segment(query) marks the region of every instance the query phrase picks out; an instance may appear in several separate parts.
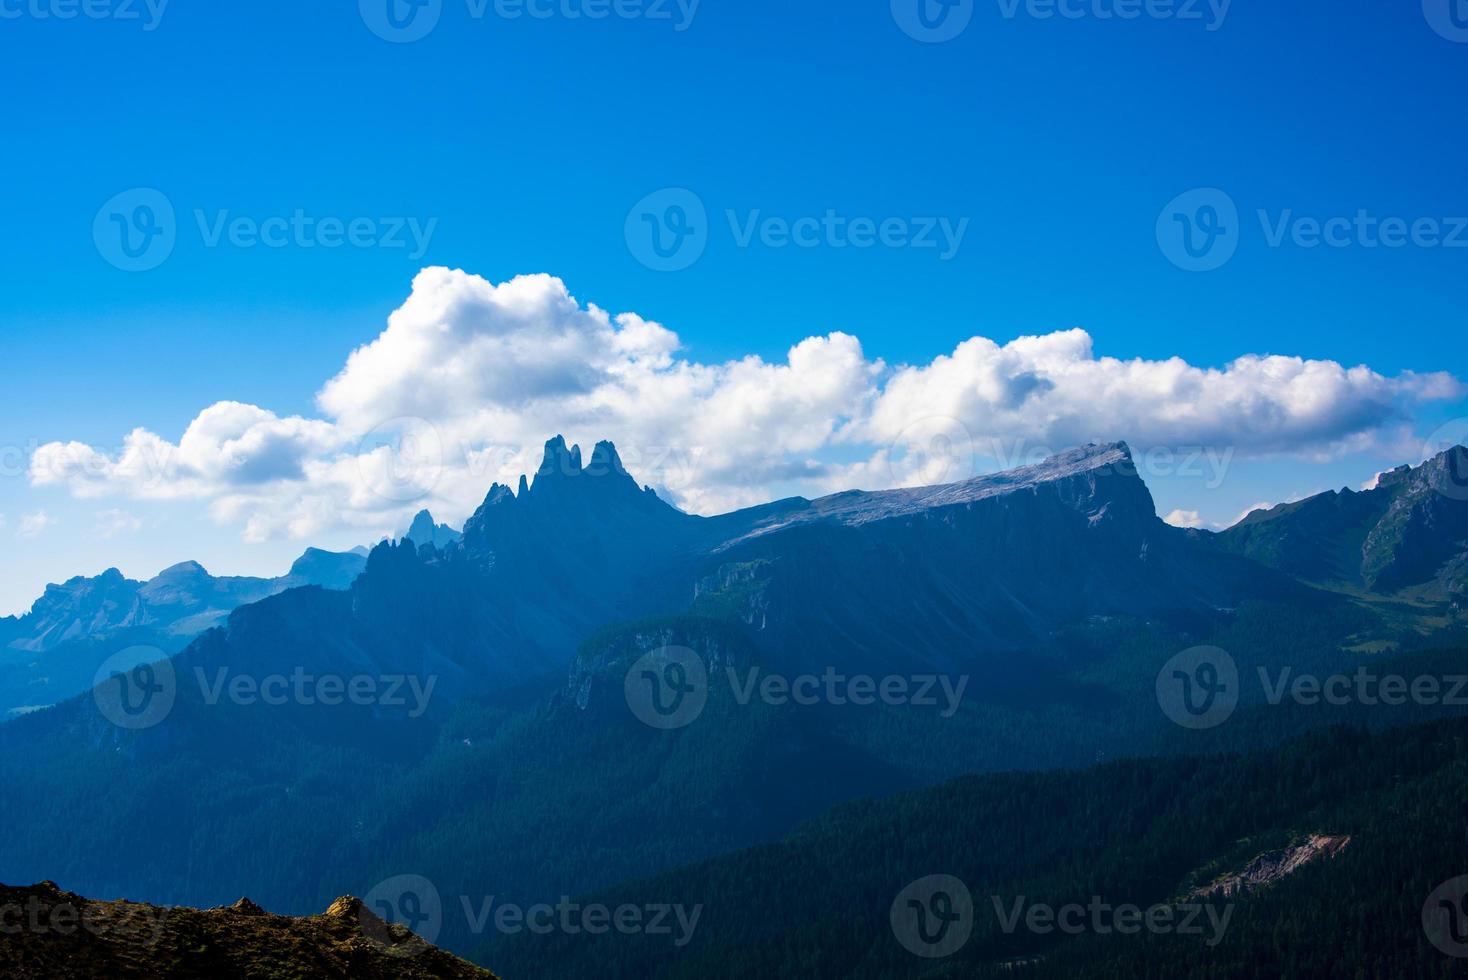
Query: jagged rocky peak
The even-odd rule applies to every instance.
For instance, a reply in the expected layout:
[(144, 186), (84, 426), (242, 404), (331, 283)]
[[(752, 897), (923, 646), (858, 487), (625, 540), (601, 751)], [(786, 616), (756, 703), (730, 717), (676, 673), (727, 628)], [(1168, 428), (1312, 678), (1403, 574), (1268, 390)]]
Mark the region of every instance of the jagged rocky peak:
[(1457, 499), (1468, 499), (1468, 448), (1460, 445), (1450, 448), (1423, 463), (1419, 470), (1423, 475), (1425, 482), (1435, 490), (1457, 495)]
[(420, 548), (430, 544), (441, 550), (447, 547), (460, 539), (461, 534), (448, 525), (436, 523), (429, 510), (423, 509), (416, 514), (408, 530), (402, 537)]
[(603, 440), (598, 442), (594, 448), (590, 463), (586, 469), (593, 473), (626, 473), (625, 469), (613, 443), (607, 440)]
[(539, 487), (544, 482), (560, 477), (578, 476), (582, 471), (580, 445), (574, 445), (568, 448), (564, 437), (559, 434), (546, 442), (542, 462), (536, 474), (535, 486)]
[(546, 442), (542, 462), (529, 489), (531, 496), (546, 492), (559, 493), (561, 488), (573, 486), (596, 487), (609, 492), (642, 492), (636, 482), (626, 470), (613, 443), (605, 440), (597, 443), (593, 450), (589, 463), (584, 465), (580, 445), (568, 446), (563, 436), (558, 435)]

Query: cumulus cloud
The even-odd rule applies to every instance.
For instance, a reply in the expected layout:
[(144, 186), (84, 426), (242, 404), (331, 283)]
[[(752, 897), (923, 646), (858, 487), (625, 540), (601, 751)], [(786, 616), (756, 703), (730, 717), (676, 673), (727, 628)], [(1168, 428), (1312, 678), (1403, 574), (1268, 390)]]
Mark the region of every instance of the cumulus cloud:
[(1205, 523), (1197, 510), (1189, 510), (1175, 509), (1163, 518), (1165, 522), (1174, 526), (1182, 528), (1202, 528)]
[(1406, 426), (1419, 403), (1462, 396), (1463, 387), (1447, 373), (1383, 375), (1365, 367), (1283, 356), (1243, 355), (1222, 368), (1196, 367), (1177, 358), (1155, 361), (1097, 356), (1090, 335), (1079, 329), (999, 343), (977, 336), (924, 364), (890, 366), (866, 354), (857, 338), (840, 331), (801, 340), (776, 362), (754, 357), (704, 364), (683, 356), (676, 333), (633, 312), (616, 315), (577, 300), (560, 280), (548, 275), (523, 276), (498, 284), (457, 270), (430, 268), (417, 275), (410, 295), (377, 337), (356, 350), (317, 393), (318, 418), (280, 417), (267, 408), (226, 401), (205, 408), (176, 441), (136, 428), (111, 450), (75, 442), (42, 445), (30, 459), (30, 479), (37, 486), (60, 485), (83, 497), (189, 498), (205, 500), (217, 521), (240, 526), (248, 540), (308, 536), (332, 527), (389, 531), (423, 505), (457, 521), (471, 512), (494, 480), (507, 483), (536, 468), (543, 440), (557, 432), (585, 445), (606, 437), (615, 440), (630, 471), (691, 512), (712, 513), (786, 494), (942, 482), (1093, 440), (1126, 439), (1139, 447), (1214, 447), (1241, 455), (1286, 453), (1325, 457), (1369, 445), (1390, 427)]

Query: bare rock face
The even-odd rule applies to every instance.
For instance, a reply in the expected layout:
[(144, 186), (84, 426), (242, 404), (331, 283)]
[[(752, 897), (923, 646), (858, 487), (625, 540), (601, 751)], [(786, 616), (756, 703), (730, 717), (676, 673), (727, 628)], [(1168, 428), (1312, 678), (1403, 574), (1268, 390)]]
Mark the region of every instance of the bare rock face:
[(167, 908), (123, 901), (99, 903), (65, 891), (50, 881), (22, 888), (0, 885), (0, 976), (22, 978), (66, 977), (81, 980), (178, 980), (198, 978), (241, 978), (308, 977), (319, 978), (495, 980), (494, 975), (427, 944), (402, 926), (385, 924), (353, 897), (338, 898), (324, 914), (306, 917), (275, 916), (244, 897), (233, 905), (211, 909)]
[(1334, 857), (1350, 843), (1352, 837), (1313, 834), (1285, 848), (1263, 853), (1252, 860), (1240, 871), (1222, 876), (1208, 885), (1190, 893), (1190, 898), (1229, 898), (1239, 893), (1266, 887), (1298, 870), (1307, 864), (1321, 859)]

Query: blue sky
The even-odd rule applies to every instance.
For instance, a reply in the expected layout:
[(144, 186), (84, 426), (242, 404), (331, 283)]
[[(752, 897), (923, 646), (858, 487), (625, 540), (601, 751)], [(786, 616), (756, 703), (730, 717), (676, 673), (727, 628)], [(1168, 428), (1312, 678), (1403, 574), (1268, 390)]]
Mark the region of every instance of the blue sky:
[[(1144, 14), (1121, 20), (1116, 0), (1064, 4), (1077, 17), (1047, 16), (1044, 1), (968, 0), (966, 29), (940, 44), (910, 38), (890, 4), (638, 3), (594, 21), (585, 0), (555, 0), (518, 19), (444, 0), (433, 31), (409, 44), (374, 35), (372, 4), (212, 3), (97, 5), (114, 17), (61, 19), (67, 0), (0, 0), (7, 234), (0, 236), (0, 333), (7, 381), (0, 393), (0, 444), (22, 451), (57, 440), (114, 448), (137, 426), (175, 442), (200, 411), (223, 399), (318, 419), (317, 394), (355, 348), (376, 338), (425, 265), (465, 269), (495, 284), (529, 272), (557, 275), (580, 302), (656, 320), (678, 335), (681, 358), (710, 366), (753, 355), (778, 364), (801, 339), (838, 331), (858, 337), (867, 360), (922, 366), (976, 334), (997, 342), (1082, 327), (1099, 355), (1221, 369), (1243, 354), (1281, 354), (1368, 367), (1385, 379), (1413, 370), (1467, 377), (1468, 251), (1422, 236), (1400, 247), (1371, 247), (1354, 226), (1339, 246), (1308, 247), (1297, 218), (1438, 221), (1441, 240), (1468, 208), (1461, 102), (1468, 51), (1442, 4), (1335, 2), (1136, 5)], [(47, 582), (116, 565), (139, 577), (189, 557), (220, 573), (278, 571), (308, 543), (347, 547), (377, 527), (316, 522), (302, 537), (272, 532), (248, 543), (208, 496), (141, 499), (121, 488), (79, 499), (70, 485), (36, 485), (11, 463), (0, 481), (1, 613), (22, 610)], [(1161, 477), (1152, 483), (1160, 505), (1224, 522), (1246, 506), (1360, 481), (1405, 457), (1399, 424), (1421, 437), (1468, 412), (1461, 398), (1433, 396), (1395, 407), (1391, 435), (1328, 450), (1314, 437), (1285, 452), (1243, 452), (1219, 487)], [(751, 220), (821, 218), (828, 213), (916, 230), (941, 218), (965, 229), (955, 255), (920, 247), (777, 247), (739, 233)], [(433, 230), (423, 247), (307, 247), (208, 242), (218, 222), (296, 214), (370, 223), (367, 239), (386, 236), (399, 218)], [(173, 252), (151, 271), (122, 272), (99, 249), (93, 227), (105, 203), (136, 188), (157, 188), (176, 212)], [(678, 272), (649, 269), (627, 231), (633, 205), (664, 188), (686, 188), (706, 211), (701, 254)], [(1217, 188), (1238, 210), (1236, 251), (1212, 271), (1187, 271), (1170, 260), (1165, 206), (1197, 188)], [(787, 453), (852, 463), (865, 448), (835, 445)], [(434, 503), (464, 511), (468, 490)]]

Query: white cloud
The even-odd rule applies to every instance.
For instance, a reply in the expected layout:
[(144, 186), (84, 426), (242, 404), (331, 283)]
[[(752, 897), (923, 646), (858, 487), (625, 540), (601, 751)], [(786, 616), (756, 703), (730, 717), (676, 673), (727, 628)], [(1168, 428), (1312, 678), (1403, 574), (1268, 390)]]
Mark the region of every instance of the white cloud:
[(113, 451), (74, 442), (45, 444), (31, 456), (30, 479), (37, 486), (64, 485), (79, 497), (201, 498), (218, 521), (241, 527), (248, 540), (311, 536), (329, 528), (393, 528), (425, 504), (458, 521), (473, 510), (493, 480), (508, 483), (536, 468), (543, 440), (558, 432), (585, 446), (605, 437), (615, 441), (632, 473), (692, 512), (711, 513), (788, 494), (933, 482), (970, 476), (988, 458), (1006, 466), (1034, 453), (1095, 440), (1128, 439), (1135, 448), (1217, 446), (1242, 455), (1282, 453), (1327, 457), (1371, 444), (1389, 429), (1398, 434), (1420, 402), (1460, 396), (1464, 388), (1447, 374), (1384, 376), (1366, 367), (1274, 356), (1244, 355), (1223, 368), (1198, 368), (1176, 358), (1159, 361), (1097, 357), (1089, 334), (1074, 329), (1002, 344), (977, 336), (925, 364), (891, 367), (867, 356), (857, 338), (841, 332), (801, 340), (778, 362), (752, 356), (714, 365), (681, 357), (677, 334), (636, 314), (613, 315), (573, 297), (559, 279), (541, 274), (496, 284), (459, 271), (431, 267), (417, 276), (411, 294), (377, 338), (357, 349), (316, 396), (321, 418), (280, 417), (265, 408), (225, 401), (204, 409), (176, 442), (137, 428)]
[(140, 530), (143, 524), (142, 520), (125, 510), (114, 508), (96, 512), (94, 516), (96, 520), (96, 531), (101, 537), (109, 539), (124, 534), (134, 533)]
[(17, 538), (24, 540), (30, 540), (36, 538), (49, 526), (53, 525), (55, 521), (47, 515), (46, 511), (42, 510), (22, 517), (19, 523), (16, 534)]
[(1165, 522), (1174, 526), (1182, 528), (1202, 528), (1205, 523), (1198, 511), (1191, 511), (1175, 509), (1164, 518)]

